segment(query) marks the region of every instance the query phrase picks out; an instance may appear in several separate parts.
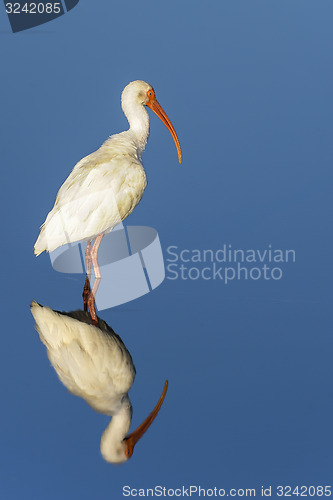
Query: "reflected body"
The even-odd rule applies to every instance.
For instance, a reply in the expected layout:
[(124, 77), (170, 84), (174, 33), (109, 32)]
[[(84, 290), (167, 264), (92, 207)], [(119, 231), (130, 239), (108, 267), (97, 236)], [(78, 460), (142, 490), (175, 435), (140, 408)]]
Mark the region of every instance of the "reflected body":
[(58, 312), (32, 301), (31, 309), (41, 341), (45, 344), (49, 359), (63, 384), (68, 388), (70, 392), (82, 398), (93, 408), (97, 411), (113, 417), (103, 434), (101, 440), (101, 452), (104, 459), (109, 462), (118, 463), (124, 462), (131, 457), (135, 445), (149, 427), (156, 416), (163, 402), (167, 389), (167, 381), (160, 398), (154, 409), (142, 424), (131, 434), (127, 435), (130, 428), (132, 415), (132, 408), (128, 393), (133, 383), (135, 376), (135, 368), (130, 354), (119, 336), (102, 320), (98, 318), (98, 326), (94, 326), (88, 312), (78, 311), (66, 313)]

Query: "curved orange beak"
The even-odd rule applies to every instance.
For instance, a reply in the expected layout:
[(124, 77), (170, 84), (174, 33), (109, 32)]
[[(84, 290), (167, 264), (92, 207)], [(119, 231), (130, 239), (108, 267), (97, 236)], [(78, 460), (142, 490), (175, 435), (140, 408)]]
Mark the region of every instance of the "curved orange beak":
[(179, 162), (180, 164), (182, 161), (182, 154), (180, 145), (178, 137), (172, 124), (162, 107), (158, 102), (154, 93), (149, 99), (149, 101), (145, 105), (150, 108), (162, 121), (166, 126), (170, 132), (174, 140), (177, 150)]
[(132, 456), (135, 445), (147, 430), (150, 426), (156, 417), (161, 407), (165, 397), (168, 387), (168, 381), (166, 381), (161, 395), (159, 400), (154, 409), (141, 425), (133, 432), (123, 439), (126, 443), (126, 449), (125, 453), (128, 458)]

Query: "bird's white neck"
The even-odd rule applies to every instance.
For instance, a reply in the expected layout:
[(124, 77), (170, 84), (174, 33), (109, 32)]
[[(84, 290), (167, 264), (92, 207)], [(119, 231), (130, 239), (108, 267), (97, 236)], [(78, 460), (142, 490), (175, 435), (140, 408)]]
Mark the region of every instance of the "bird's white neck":
[(135, 142), (139, 153), (139, 157), (141, 157), (146, 145), (149, 134), (149, 117), (144, 105), (136, 103), (137, 102), (123, 102), (123, 110), (126, 117), (129, 123), (129, 129), (127, 132)]
[(101, 440), (100, 447), (103, 458), (107, 461), (114, 463), (121, 462), (126, 460), (125, 453), (125, 446), (123, 441), (129, 430), (131, 425), (132, 409), (130, 401), (128, 397), (124, 397), (121, 408), (112, 418), (109, 424), (102, 435)]

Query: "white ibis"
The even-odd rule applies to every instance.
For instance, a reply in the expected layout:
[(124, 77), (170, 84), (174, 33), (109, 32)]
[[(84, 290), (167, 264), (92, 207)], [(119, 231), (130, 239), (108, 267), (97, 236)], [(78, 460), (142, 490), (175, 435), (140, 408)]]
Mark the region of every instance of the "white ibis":
[(95, 410), (113, 417), (102, 435), (100, 447), (103, 458), (107, 461), (113, 463), (125, 462), (132, 456), (134, 447), (137, 442), (147, 430), (155, 418), (164, 400), (167, 390), (168, 382), (166, 381), (160, 399), (152, 412), (136, 430), (128, 435), (132, 416), (132, 408), (128, 393), (133, 383), (135, 376), (135, 368), (130, 354), (119, 336), (102, 320), (98, 317), (98, 326), (94, 326), (88, 312), (76, 311), (67, 313), (54, 311), (48, 307), (44, 307), (33, 301), (31, 305), (31, 309), (41, 341), (45, 344), (49, 359), (63, 384), (68, 388), (70, 392), (82, 398)]
[[(97, 261), (98, 249), (104, 234), (108, 233), (131, 213), (140, 201), (147, 183), (141, 159), (149, 134), (149, 118), (145, 106), (149, 107), (159, 117), (169, 130), (177, 147), (178, 157), (180, 164), (182, 160), (180, 144), (176, 133), (167, 115), (156, 99), (154, 89), (146, 82), (138, 80), (128, 84), (123, 91), (121, 97), (122, 109), (129, 122), (129, 130), (112, 136), (106, 140), (98, 150), (80, 160), (76, 165), (58, 192), (54, 207), (49, 213), (42, 227), (34, 248), (35, 254), (38, 255), (44, 251), (50, 252), (65, 244), (83, 240), (88, 241), (86, 253), (87, 275), (89, 275), (92, 261), (96, 283), (101, 276)], [(89, 308), (92, 313), (93, 298), (88, 300)], [(94, 283), (91, 298), (96, 292)], [(96, 312), (91, 316), (96, 323)], [(90, 243), (95, 240), (93, 247)]]

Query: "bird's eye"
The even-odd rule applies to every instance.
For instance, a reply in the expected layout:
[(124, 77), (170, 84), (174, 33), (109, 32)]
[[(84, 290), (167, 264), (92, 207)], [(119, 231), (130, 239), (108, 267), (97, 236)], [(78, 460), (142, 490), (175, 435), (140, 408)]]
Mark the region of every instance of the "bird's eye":
[(147, 91), (147, 94), (149, 98), (155, 97), (154, 96), (155, 94), (153, 89), (151, 89)]

